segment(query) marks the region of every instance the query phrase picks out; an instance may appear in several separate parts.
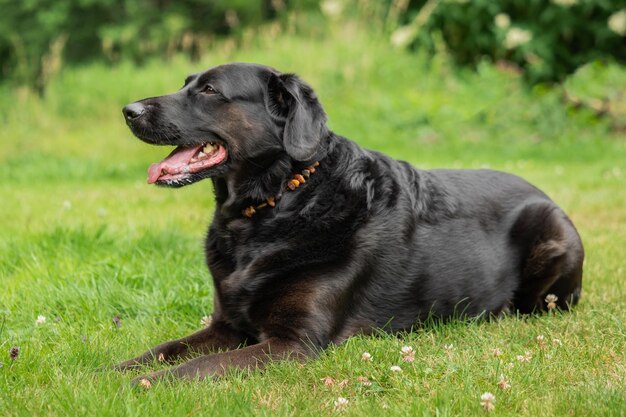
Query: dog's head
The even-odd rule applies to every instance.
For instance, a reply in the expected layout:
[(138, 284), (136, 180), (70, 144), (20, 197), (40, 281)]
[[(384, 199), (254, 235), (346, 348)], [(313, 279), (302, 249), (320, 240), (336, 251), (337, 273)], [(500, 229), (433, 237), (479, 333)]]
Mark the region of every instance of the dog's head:
[(318, 152), (320, 141), (328, 132), (326, 125), (326, 116), (312, 89), (294, 75), (280, 73), (271, 68), (259, 65), (236, 63), (215, 67), (205, 72), (188, 76), (181, 90), (173, 94), (141, 100), (124, 107), (123, 112), (127, 124), (136, 136), (147, 143), (158, 145), (172, 145), (177, 147), (161, 162), (152, 164), (148, 171), (148, 182), (166, 186), (177, 187), (187, 185), (208, 177), (223, 176), (243, 165), (260, 160), (270, 160), (285, 153), (295, 161), (310, 161)]

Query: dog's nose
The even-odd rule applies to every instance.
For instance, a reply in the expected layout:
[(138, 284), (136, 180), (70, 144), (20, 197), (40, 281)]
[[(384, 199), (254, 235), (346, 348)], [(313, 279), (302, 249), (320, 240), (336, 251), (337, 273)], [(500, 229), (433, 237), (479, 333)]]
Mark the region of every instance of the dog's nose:
[(128, 105), (123, 108), (123, 113), (126, 120), (129, 121), (133, 120), (139, 117), (145, 112), (145, 107), (140, 103), (136, 102)]

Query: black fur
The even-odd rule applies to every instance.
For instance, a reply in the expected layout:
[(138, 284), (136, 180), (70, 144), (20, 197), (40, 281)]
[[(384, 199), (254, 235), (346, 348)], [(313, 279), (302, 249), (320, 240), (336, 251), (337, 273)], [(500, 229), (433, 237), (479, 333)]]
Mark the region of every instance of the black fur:
[[(558, 308), (567, 309), (579, 300), (582, 276), (583, 248), (575, 228), (563, 211), (542, 192), (517, 176), (489, 170), (419, 170), (374, 151), (367, 150), (327, 129), (325, 114), (312, 89), (295, 76), (281, 74), (266, 66), (230, 63), (189, 78), (184, 88), (175, 94), (143, 100), (145, 115), (128, 123), (135, 134), (151, 144), (192, 145), (216, 139), (230, 151), (227, 163), (190, 176), (185, 184), (211, 176), (218, 205), (206, 241), (206, 258), (215, 286), (215, 307), (212, 326), (191, 336), (159, 346), (118, 366), (126, 369), (160, 354), (167, 360), (187, 355), (191, 350), (208, 353), (246, 343), (250, 346), (234, 351), (204, 356), (173, 369), (171, 373), (184, 377), (218, 375), (230, 366), (243, 368), (263, 365), (262, 357), (306, 356), (351, 336), (381, 328), (391, 331), (410, 330), (429, 317), (441, 318), (498, 315), (511, 309), (525, 313), (546, 310), (546, 294), (558, 295)], [(285, 186), (291, 176), (317, 160), (321, 164), (308, 181), (292, 192)], [(241, 215), (243, 209), (276, 195), (277, 207), (260, 209), (251, 219)], [(209, 94), (201, 93), (208, 83), (218, 92)]]

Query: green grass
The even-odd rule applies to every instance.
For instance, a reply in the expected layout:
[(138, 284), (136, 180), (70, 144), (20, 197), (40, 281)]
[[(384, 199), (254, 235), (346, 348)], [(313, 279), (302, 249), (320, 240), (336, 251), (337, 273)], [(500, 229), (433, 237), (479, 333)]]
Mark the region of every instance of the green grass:
[[(525, 90), (515, 77), (484, 63), (476, 73), (452, 69), (444, 56), (428, 61), (419, 55), (396, 51), (352, 23), (327, 35), (314, 37), (260, 35), (237, 50), (228, 42), (219, 45), (198, 64), (179, 59), (166, 65), (156, 61), (140, 68), (125, 63), (113, 68), (94, 65), (64, 71), (56, 78), (45, 101), (1, 86), (0, 213), (0, 416), (135, 415), (281, 415), (312, 416), (337, 414), (334, 403), (339, 396), (349, 399), (344, 415), (483, 415), (479, 396), (488, 390), (496, 395), (494, 415), (557, 416), (624, 415), (626, 411), (626, 294), (624, 282), (626, 237), (626, 140), (611, 130), (609, 122), (585, 111), (564, 108), (558, 90)], [(582, 303), (570, 314), (522, 318), (511, 317), (494, 322), (434, 324), (409, 335), (354, 338), (301, 367), (293, 363), (277, 363), (262, 373), (234, 374), (215, 382), (158, 384), (146, 391), (130, 388), (131, 375), (96, 371), (97, 366), (118, 362), (160, 342), (195, 331), (212, 308), (212, 283), (203, 262), (202, 239), (212, 214), (213, 202), (209, 181), (175, 191), (145, 185), (146, 166), (164, 156), (165, 149), (148, 146), (131, 137), (124, 124), (119, 109), (132, 100), (176, 90), (187, 73), (232, 60), (260, 62), (300, 74), (314, 86), (329, 114), (331, 128), (365, 146), (383, 151), (421, 167), (490, 167), (520, 174), (543, 189), (570, 214), (582, 236), (587, 252)], [(583, 75), (570, 81), (572, 88), (585, 95), (597, 78)], [(410, 344), (417, 352), (413, 363), (401, 362), (400, 347)], [(626, 85), (626, 72), (612, 68), (610, 80)], [(504, 392), (496, 384), (502, 373), (512, 386)], [(20, 357), (13, 362), (8, 356), (11, 346), (20, 346)], [(330, 375), (337, 383), (329, 388), (320, 380)], [(535, 338), (543, 334), (548, 344), (541, 350)], [(356, 382), (360, 375), (373, 381), (370, 387)], [(516, 360), (528, 350), (532, 357), (528, 363)], [(372, 353), (373, 362), (361, 361), (363, 351)], [(35, 325), (38, 314), (48, 317), (44, 325)], [(123, 320), (118, 329), (111, 320), (116, 314)], [(388, 368), (399, 364), (404, 371), (395, 374)], [(496, 359), (491, 352), (496, 347), (504, 353)]]

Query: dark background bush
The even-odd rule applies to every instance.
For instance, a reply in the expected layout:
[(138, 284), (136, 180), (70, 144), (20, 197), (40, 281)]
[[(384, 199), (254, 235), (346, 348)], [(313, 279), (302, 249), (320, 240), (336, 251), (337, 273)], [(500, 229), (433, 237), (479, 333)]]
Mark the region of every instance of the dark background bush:
[[(609, 27), (609, 19), (613, 15), (613, 25), (619, 25), (621, 17), (616, 14), (622, 10), (626, 20), (626, 1), (622, 0), (449, 0), (436, 1), (410, 0), (401, 16), (401, 21), (410, 27), (407, 43), (416, 48), (426, 48), (431, 51), (436, 51), (438, 41), (443, 43), (447, 51), (457, 63), (474, 65), (486, 57), (495, 61), (506, 60), (523, 69), (526, 80), (532, 83), (560, 81), (585, 63), (597, 60), (611, 59), (626, 61), (626, 21), (621, 25), (623, 32), (619, 33)], [(511, 37), (511, 31), (530, 35), (530, 39), (514, 47), (507, 47), (507, 37)], [(427, 2), (433, 10), (420, 20), (417, 16)]]

